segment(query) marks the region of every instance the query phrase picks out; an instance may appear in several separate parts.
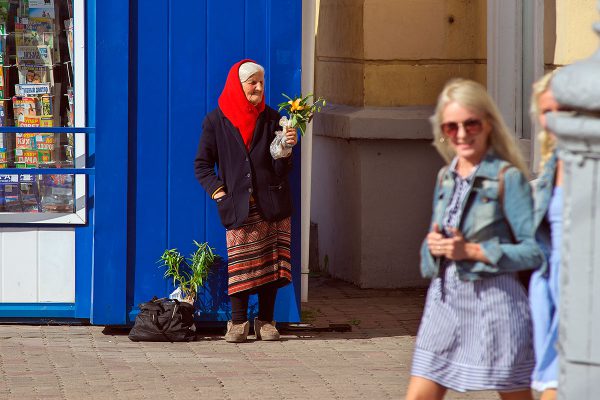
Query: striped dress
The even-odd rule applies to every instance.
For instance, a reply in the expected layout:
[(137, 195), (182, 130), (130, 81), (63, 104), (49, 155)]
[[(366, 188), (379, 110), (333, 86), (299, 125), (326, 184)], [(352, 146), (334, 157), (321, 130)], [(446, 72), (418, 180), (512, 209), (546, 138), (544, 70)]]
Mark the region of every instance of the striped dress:
[[(473, 281), (460, 281), (454, 262), (448, 262), (441, 267), (439, 276), (432, 280), (427, 296), (425, 309), (417, 337), (411, 374), (428, 379), (455, 391), (489, 390), (506, 391), (527, 390), (530, 384), (530, 376), (534, 365), (531, 320), (527, 296), (515, 273), (508, 273)], [(460, 225), (460, 206), (470, 191), (473, 175), (464, 179), (455, 174), (455, 190), (444, 216), (444, 231)]]
[(254, 292), (261, 286), (272, 283), (278, 286), (283, 286), (292, 281), (290, 256), (291, 234), (291, 218), (287, 217), (281, 221), (271, 222), (264, 221), (258, 211), (255, 203), (251, 202), (248, 218), (242, 226), (236, 229), (227, 230), (226, 235), (228, 262), (228, 295), (245, 291)]

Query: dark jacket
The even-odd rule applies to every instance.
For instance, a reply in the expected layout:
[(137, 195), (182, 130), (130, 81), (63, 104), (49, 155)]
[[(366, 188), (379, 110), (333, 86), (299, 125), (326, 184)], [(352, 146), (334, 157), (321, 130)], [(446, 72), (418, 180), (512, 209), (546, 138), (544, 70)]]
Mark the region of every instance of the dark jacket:
[(249, 151), (247, 149), (239, 132), (218, 108), (209, 113), (203, 121), (202, 132), (195, 162), (195, 175), (210, 197), (222, 186), (227, 195), (216, 200), (222, 224), (228, 229), (240, 227), (248, 217), (250, 196), (255, 199), (259, 213), (266, 221), (278, 221), (291, 215), (292, 210), (290, 190), (287, 176), (292, 166), (292, 156), (275, 160), (271, 156), (269, 148), (275, 136), (280, 117), (276, 111), (267, 106), (258, 118)]

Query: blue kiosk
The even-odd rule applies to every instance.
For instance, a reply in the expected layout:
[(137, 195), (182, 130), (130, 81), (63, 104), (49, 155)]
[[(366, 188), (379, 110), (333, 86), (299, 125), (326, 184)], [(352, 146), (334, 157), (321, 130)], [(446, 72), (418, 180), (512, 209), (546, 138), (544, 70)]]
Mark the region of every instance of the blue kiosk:
[[(206, 0), (185, 2), (150, 0), (52, 0), (56, 13), (55, 27), (65, 26), (71, 60), (51, 65), (54, 76), (51, 87), (56, 113), (68, 108), (56, 98), (65, 96), (66, 78), (73, 90), (74, 118), (55, 116), (52, 127), (17, 123), (17, 91), (23, 86), (5, 88), (12, 97), (14, 113), (0, 129), (7, 145), (8, 162), (2, 176), (32, 176), (39, 190), (37, 210), (0, 210), (0, 277), (0, 321), (31, 319), (77, 319), (100, 325), (122, 325), (134, 322), (138, 304), (156, 296), (165, 297), (174, 289), (157, 262), (164, 249), (177, 248), (186, 255), (194, 249), (193, 241), (207, 242), (226, 258), (225, 234), (214, 205), (194, 178), (193, 163), (204, 115), (215, 107), (230, 65), (243, 58), (253, 58), (266, 67), (266, 101), (272, 106), (282, 101), (281, 93), (300, 94), (301, 60), (301, 0)], [(71, 210), (57, 212), (46, 205), (51, 198), (43, 179), (60, 175), (39, 159), (36, 165), (17, 164), (18, 142), (11, 138), (26, 135), (54, 135), (56, 146), (70, 147), (70, 164), (62, 160), (57, 148), (51, 155), (56, 168), (73, 177)], [(291, 178), (295, 209), (292, 219), (292, 261), (295, 281), (279, 291), (275, 314), (276, 321), (300, 321), (300, 148), (296, 145), (295, 164)], [(214, 268), (207, 285), (198, 295), (198, 320), (221, 321), (228, 319), (229, 307), (226, 292), (226, 266), (223, 262)], [(6, 49), (16, 52), (16, 69), (24, 63), (17, 43), (8, 42)], [(34, 19), (36, 1), (30, 0), (28, 24)], [(58, 73), (57, 68), (69, 68), (67, 75)], [(70, 24), (57, 20), (63, 14)], [(34, 96), (33, 103), (43, 102)]]

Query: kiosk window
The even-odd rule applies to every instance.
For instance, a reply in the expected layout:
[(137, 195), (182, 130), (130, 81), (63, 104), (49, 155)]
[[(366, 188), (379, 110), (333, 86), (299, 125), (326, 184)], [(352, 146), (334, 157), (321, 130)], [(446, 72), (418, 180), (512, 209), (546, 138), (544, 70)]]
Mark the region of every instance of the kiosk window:
[[(45, 127), (75, 127), (74, 30), (73, 0), (0, 0), (0, 126), (10, 126), (26, 128)], [(77, 157), (76, 142), (78, 134), (66, 133), (46, 133), (42, 130), (38, 132), (0, 133), (0, 213), (76, 213), (76, 175), (59, 174), (61, 168), (73, 168)], [(57, 175), (19, 174), (2, 175), (2, 168), (57, 168)]]

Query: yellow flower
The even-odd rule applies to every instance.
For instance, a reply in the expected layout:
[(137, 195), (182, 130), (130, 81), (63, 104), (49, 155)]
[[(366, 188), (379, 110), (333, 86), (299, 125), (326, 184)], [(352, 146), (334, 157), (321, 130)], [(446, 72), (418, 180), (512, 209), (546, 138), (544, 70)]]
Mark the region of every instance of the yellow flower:
[(299, 98), (293, 101), (291, 100), (287, 103), (291, 105), (290, 112), (300, 111), (305, 109), (305, 106), (301, 105), (300, 104), (301, 99)]

